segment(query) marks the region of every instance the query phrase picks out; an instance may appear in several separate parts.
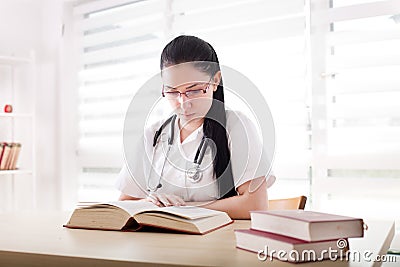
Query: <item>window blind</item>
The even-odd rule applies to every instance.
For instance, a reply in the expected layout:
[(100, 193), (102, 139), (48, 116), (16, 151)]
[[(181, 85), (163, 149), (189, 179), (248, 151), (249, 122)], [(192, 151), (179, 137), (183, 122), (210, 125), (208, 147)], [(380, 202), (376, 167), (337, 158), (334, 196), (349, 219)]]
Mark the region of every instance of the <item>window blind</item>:
[[(273, 115), (276, 129), (276, 152), (273, 166), (274, 174), (278, 177), (278, 181), (270, 191), (270, 197), (282, 197), (300, 194), (309, 195), (309, 169), (311, 164), (310, 143), (310, 113), (309, 102), (310, 92), (308, 60), (307, 30), (306, 17), (306, 6), (304, 0), (288, 1), (222, 1), (205, 3), (196, 1), (185, 1), (181, 0), (172, 2), (172, 10), (174, 17), (172, 28), (174, 34), (189, 34), (197, 36), (211, 43), (217, 52), (221, 63), (240, 71), (256, 84), (266, 99)], [(239, 107), (232, 95), (226, 94), (226, 101), (227, 106)]]
[[(122, 133), (124, 113), (135, 92), (146, 79), (158, 71), (160, 51), (170, 39), (181, 34), (195, 35), (211, 43), (217, 51), (221, 64), (234, 68), (249, 77), (258, 87), (266, 98), (274, 117), (276, 126), (277, 148), (273, 171), (279, 179), (271, 193), (274, 198), (309, 193), (310, 145), (310, 96), (307, 35), (307, 10), (304, 0), (277, 0), (265, 1), (257, 0), (185, 1), (181, 0), (167, 1), (90, 1), (75, 7), (74, 12), (78, 43), (80, 48), (79, 65), (80, 86), (79, 91), (80, 136), (78, 148), (78, 160), (80, 167), (80, 200), (98, 200), (98, 196), (106, 196), (105, 192), (110, 189), (118, 171), (122, 164)], [(227, 94), (227, 106), (237, 106), (237, 99)]]
[(125, 113), (134, 94), (146, 80), (158, 71), (158, 58), (165, 41), (166, 26), (168, 22), (165, 12), (165, 1), (92, 1), (75, 7), (74, 13), (77, 42), (79, 49), (79, 128), (80, 132), (78, 148), (79, 180), (79, 201), (108, 200), (116, 197), (117, 192), (112, 188), (123, 161), (122, 131), (124, 123)]
[(400, 99), (400, 54), (398, 49), (400, 42), (400, 26), (395, 19), (400, 13), (400, 1), (368, 1), (364, 0), (352, 1), (334, 0), (322, 5), (314, 5), (315, 9), (312, 9), (312, 26), (326, 25), (314, 34), (314, 41), (325, 44), (320, 50), (323, 60), (316, 62), (314, 80), (320, 87), (312, 89), (317, 110), (314, 114), (313, 135), (318, 138), (313, 142), (315, 149), (313, 159), (314, 166), (313, 179), (317, 207), (329, 208), (333, 212), (350, 213), (354, 215), (382, 218), (400, 218), (398, 190), (400, 186), (400, 107), (398, 103)]
[[(310, 149), (310, 110), (309, 103), (310, 91), (308, 59), (309, 55), (307, 39), (307, 6), (303, 0), (245, 1), (190, 1), (178, 0), (172, 2), (171, 10), (174, 16), (172, 27), (174, 35), (184, 34), (195, 35), (207, 41), (213, 45), (219, 57), (220, 62), (241, 72), (254, 82), (266, 99), (273, 115), (276, 129), (276, 152), (273, 167), (274, 174), (278, 177), (278, 181), (271, 189), (269, 193), (271, 198), (286, 197), (301, 194), (309, 195), (311, 158)], [(228, 107), (239, 107), (240, 103), (230, 94), (226, 92), (226, 103)]]

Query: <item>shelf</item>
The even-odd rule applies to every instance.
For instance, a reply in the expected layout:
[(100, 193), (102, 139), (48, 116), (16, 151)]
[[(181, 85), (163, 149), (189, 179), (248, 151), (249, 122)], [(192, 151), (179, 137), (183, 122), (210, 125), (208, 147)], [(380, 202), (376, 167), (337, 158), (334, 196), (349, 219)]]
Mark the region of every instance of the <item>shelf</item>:
[(0, 170), (0, 175), (12, 175), (17, 174), (15, 175), (20, 174), (31, 174), (33, 173), (32, 170)]
[[(28, 196), (29, 207), (36, 208), (37, 198), (36, 161), (36, 119), (37, 79), (37, 67), (34, 50), (28, 51), (9, 52), (8, 54), (0, 54), (0, 79), (4, 79), (6, 88), (0, 88), (0, 102), (4, 102), (0, 105), (0, 142), (17, 142), (22, 143), (24, 148), (22, 148), (16, 164), (19, 168), (12, 170), (0, 170), (0, 180), (2, 184), (0, 191), (1, 204), (3, 209), (15, 211), (19, 209), (19, 204), (26, 200), (26, 196)], [(7, 114), (4, 110), (6, 104), (13, 106), (13, 112)], [(20, 191), (25, 194), (19, 194)], [(19, 179), (22, 179), (20, 184)]]
[(33, 118), (33, 114), (27, 113), (0, 113), (0, 117), (13, 118)]
[(31, 60), (28, 58), (17, 57), (9, 56), (0, 56), (0, 65), (16, 65), (27, 64), (31, 63)]

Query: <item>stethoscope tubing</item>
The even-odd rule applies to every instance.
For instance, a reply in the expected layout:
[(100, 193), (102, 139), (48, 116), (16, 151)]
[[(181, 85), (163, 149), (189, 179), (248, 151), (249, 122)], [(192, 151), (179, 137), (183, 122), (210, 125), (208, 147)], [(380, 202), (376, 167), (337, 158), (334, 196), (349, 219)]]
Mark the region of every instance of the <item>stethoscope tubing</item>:
[[(164, 173), (164, 169), (174, 140), (174, 127), (177, 114), (175, 114), (165, 121), (161, 126), (155, 133), (153, 140), (153, 152), (149, 174), (147, 183), (147, 187), (148, 187), (147, 191), (155, 192), (162, 187), (161, 181)], [(170, 133), (168, 139), (168, 147), (162, 167), (160, 175), (158, 180), (158, 184), (154, 187), (150, 188), (150, 180), (153, 168), (154, 159), (158, 143), (163, 130), (170, 122)], [(200, 169), (200, 166), (203, 160), (206, 151), (208, 146), (208, 140), (203, 135), (203, 137), (196, 152), (195, 157), (193, 162), (196, 166), (193, 168), (187, 169), (185, 173), (186, 177), (193, 183), (198, 183), (202, 178), (202, 173)], [(192, 171), (194, 168), (194, 172)]]

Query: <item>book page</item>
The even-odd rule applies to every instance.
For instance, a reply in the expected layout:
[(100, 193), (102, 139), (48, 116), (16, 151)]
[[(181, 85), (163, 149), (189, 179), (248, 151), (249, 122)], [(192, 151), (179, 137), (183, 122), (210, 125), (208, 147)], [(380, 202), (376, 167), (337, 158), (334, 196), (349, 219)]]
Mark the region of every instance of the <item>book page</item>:
[(145, 212), (143, 211), (148, 211), (157, 210), (158, 208), (159, 207), (150, 202), (146, 201), (142, 201), (138, 200), (139, 201), (133, 200), (125, 200), (123, 201), (115, 201), (107, 202), (100, 205), (108, 205), (115, 206), (124, 210), (130, 214), (132, 216), (138, 213)]
[[(191, 206), (171, 206), (169, 207), (162, 207), (157, 209), (157, 211), (159, 211), (171, 214), (182, 217), (182, 218), (191, 219), (196, 219), (219, 215), (218, 214), (224, 213), (223, 212), (199, 207)], [(154, 212), (156, 212), (155, 209)]]
[(116, 207), (124, 210), (132, 216), (139, 213), (150, 212), (158, 213), (159, 212), (170, 214), (184, 218), (189, 219), (196, 219), (219, 215), (224, 212), (193, 206), (177, 206), (163, 207), (159, 207), (150, 202), (144, 201), (125, 200), (123, 201), (114, 201), (96, 204), (85, 207), (85, 209), (104, 208)]

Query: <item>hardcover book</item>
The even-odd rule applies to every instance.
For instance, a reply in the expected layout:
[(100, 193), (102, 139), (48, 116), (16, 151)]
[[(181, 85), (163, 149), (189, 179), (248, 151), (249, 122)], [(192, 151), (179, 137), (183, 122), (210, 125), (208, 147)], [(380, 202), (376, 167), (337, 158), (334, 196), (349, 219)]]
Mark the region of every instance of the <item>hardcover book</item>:
[(348, 244), (347, 239), (330, 240), (310, 242), (272, 233), (248, 229), (241, 230), (235, 230), (236, 242), (237, 248), (243, 249), (249, 251), (259, 253), (264, 258), (267, 256), (276, 258), (280, 260), (292, 262), (302, 262), (317, 261), (332, 258), (330, 259), (338, 258), (342, 255), (343, 256), (348, 249)]
[(271, 211), (251, 211), (251, 229), (269, 232), (287, 236), (307, 241), (317, 241), (353, 237), (363, 237), (364, 231), (364, 224), (362, 219), (345, 216), (324, 213), (311, 211), (297, 210), (275, 210)]
[(134, 231), (138, 230), (144, 226), (148, 226), (193, 234), (204, 234), (229, 224), (233, 222), (227, 213), (193, 206), (181, 206), (159, 207), (149, 202), (143, 201), (127, 201), (117, 201), (77, 207), (72, 214), (68, 223), (64, 226), (68, 228), (96, 229), (107, 230), (119, 230)]

